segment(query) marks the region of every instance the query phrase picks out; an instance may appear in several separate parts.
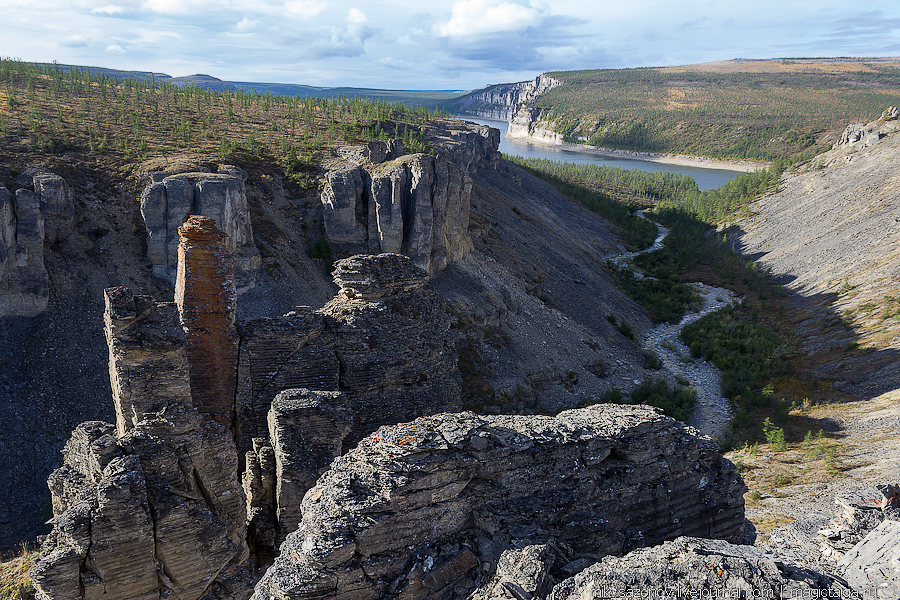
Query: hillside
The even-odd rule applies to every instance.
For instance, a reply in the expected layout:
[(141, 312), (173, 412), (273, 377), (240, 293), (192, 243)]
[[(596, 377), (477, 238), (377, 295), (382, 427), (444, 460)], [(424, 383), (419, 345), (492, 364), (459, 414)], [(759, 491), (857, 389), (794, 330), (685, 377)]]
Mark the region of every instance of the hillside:
[[(613, 388), (629, 389), (658, 371), (647, 370), (639, 346), (621, 331), (643, 332), (651, 324), (644, 310), (614, 287), (605, 260), (623, 249), (615, 226), (571, 202), (527, 173), (499, 159), (490, 129), (442, 119), (424, 110), (359, 99), (331, 101), (161, 86), (70, 71), (44, 71), (6, 60), (0, 66), (0, 183), (9, 193), (0, 192), (0, 305), (12, 308), (11, 316), (0, 317), (0, 419), (13, 425), (0, 431), (0, 547), (9, 548), (41, 531), (50, 514), (46, 481), (71, 430), (83, 420), (113, 420), (106, 342), (103, 335), (104, 289), (123, 285), (161, 301), (172, 299), (172, 281), (167, 279), (167, 240), (175, 235), (177, 190), (188, 190), (186, 210), (218, 210), (240, 257), (244, 288), (235, 305), (239, 324), (258, 317), (277, 317), (301, 304), (320, 310), (338, 290), (328, 274), (332, 260), (348, 254), (326, 229), (324, 191), (345, 167), (380, 181), (409, 181), (405, 169), (426, 165), (435, 185), (415, 201), (431, 205), (433, 222), (464, 238), (449, 265), (435, 266), (429, 280), (452, 314), (453, 365), (463, 382), (464, 404), (480, 410), (551, 411), (585, 402)], [(440, 213), (448, 194), (467, 207), (463, 214)], [(32, 226), (34, 213), (43, 214), (44, 231)], [(60, 191), (51, 207), (47, 180)], [(333, 187), (341, 203), (354, 199)], [(27, 199), (35, 200), (36, 209), (25, 215)], [(447, 192), (438, 199), (438, 180)], [(368, 203), (368, 191), (357, 198)]]
[[(808, 158), (830, 147), (849, 121), (873, 121), (886, 106), (894, 104), (900, 87), (900, 58), (870, 59), (816, 59), (738, 60), (677, 67), (550, 72), (542, 75), (541, 93), (529, 95), (536, 82), (492, 86), (450, 102), (447, 109), (507, 118), (511, 123), (511, 134), (549, 141), (567, 141), (611, 148), (698, 155), (723, 158), (767, 160)], [(521, 103), (518, 98), (521, 92), (527, 97)]]
[(833, 381), (833, 387), (865, 398), (900, 388), (897, 355), (900, 342), (900, 312), (897, 307), (900, 289), (896, 274), (900, 268), (900, 229), (896, 215), (900, 209), (900, 180), (893, 165), (900, 151), (900, 132), (895, 109), (868, 125), (852, 124), (835, 147), (785, 177), (775, 193), (767, 194), (749, 206), (751, 215), (739, 222), (738, 247), (795, 292), (796, 301), (810, 317), (797, 325), (807, 356), (822, 378)]

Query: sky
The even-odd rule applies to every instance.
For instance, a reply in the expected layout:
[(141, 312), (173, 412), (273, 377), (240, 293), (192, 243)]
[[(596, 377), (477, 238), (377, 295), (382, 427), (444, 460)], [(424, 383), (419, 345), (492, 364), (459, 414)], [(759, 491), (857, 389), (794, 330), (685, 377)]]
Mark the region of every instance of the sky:
[(0, 56), (39, 61), (157, 72), (177, 76), (201, 73), (227, 80), (402, 89), (469, 90), (489, 84), (528, 80), (545, 71), (678, 65), (727, 59), (826, 56), (900, 56), (900, 1), (851, 2), (847, 0), (664, 0), (415, 0), (0, 0)]

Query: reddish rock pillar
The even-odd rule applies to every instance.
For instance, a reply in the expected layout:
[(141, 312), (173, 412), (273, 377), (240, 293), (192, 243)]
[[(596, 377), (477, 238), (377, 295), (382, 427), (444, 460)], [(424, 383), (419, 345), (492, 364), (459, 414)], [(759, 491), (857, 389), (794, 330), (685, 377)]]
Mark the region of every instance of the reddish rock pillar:
[(186, 351), (190, 374), (191, 395), (194, 405), (200, 412), (208, 414), (217, 422), (230, 429), (233, 421), (238, 351), (238, 336), (234, 327), (236, 298), (233, 276), (234, 269), (232, 260), (223, 243), (225, 234), (216, 228), (215, 221), (207, 217), (191, 216), (178, 230), (180, 238), (175, 296), (186, 337)]

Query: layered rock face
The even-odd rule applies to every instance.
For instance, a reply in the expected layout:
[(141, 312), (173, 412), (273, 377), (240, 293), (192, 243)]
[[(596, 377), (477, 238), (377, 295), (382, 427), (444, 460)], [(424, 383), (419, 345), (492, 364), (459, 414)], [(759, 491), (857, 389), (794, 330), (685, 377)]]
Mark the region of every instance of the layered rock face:
[(510, 121), (518, 109), (523, 105), (534, 100), (545, 92), (561, 84), (560, 81), (543, 73), (532, 81), (492, 86), (482, 91), (477, 91), (469, 94), (460, 100), (460, 112), (486, 118)]
[(370, 256), (357, 256), (337, 262), (334, 277), (342, 291), (319, 312), (302, 307), (280, 318), (259, 319), (242, 326), (237, 401), (237, 448), (246, 453), (244, 485), (254, 517), (252, 530), (262, 552), (270, 552), (300, 523), (299, 501), (331, 461), (380, 426), (404, 421), (435, 412), (461, 409), (461, 383), (450, 331), (450, 317), (441, 299), (425, 285), (426, 274), (403, 255), (385, 254)]
[(147, 234), (147, 251), (155, 276), (174, 284), (177, 273), (177, 249), (179, 241), (178, 229), (189, 215), (200, 215), (213, 219), (219, 229), (225, 233), (225, 246), (234, 261), (237, 292), (245, 291), (254, 285), (256, 270), (261, 266), (261, 257), (254, 243), (247, 198), (244, 185), (246, 174), (235, 167), (221, 166), (218, 173), (187, 173), (168, 176), (157, 174), (141, 194), (141, 210)]
[(223, 243), (224, 234), (218, 230), (213, 219), (192, 215), (178, 230), (180, 239), (178, 250), (178, 273), (175, 290), (175, 297), (186, 338), (185, 348), (190, 368), (191, 396), (196, 407), (213, 418), (227, 429), (232, 428), (239, 342), (235, 326), (236, 299), (233, 264)]
[(237, 438), (240, 451), (250, 450), (253, 438), (270, 436), (268, 411), (277, 393), (293, 388), (343, 392), (353, 413), (353, 433), (344, 445), (354, 443), (381, 425), (407, 420), (435, 411), (460, 409), (461, 391), (449, 315), (441, 298), (425, 285), (426, 273), (413, 265), (408, 257), (392, 254), (356, 256), (336, 262), (334, 276), (342, 291), (318, 312), (302, 306), (282, 317), (258, 319), (242, 325), (237, 394)]
[(90, 421), (78, 427), (64, 450), (64, 464), (49, 480), (53, 502), (54, 525), (32, 577), (40, 599), (135, 598), (245, 598), (253, 580), (246, 537), (246, 511), (244, 497), (238, 481), (238, 456), (231, 432), (194, 409), (185, 333), (178, 319), (178, 305), (131, 296), (123, 287), (107, 290), (106, 333), (110, 348), (110, 369), (118, 425)]
[(53, 500), (54, 526), (31, 577), (40, 599), (65, 600), (105, 598), (155, 600), (163, 596), (189, 599), (246, 597), (253, 580), (246, 540), (246, 517), (242, 491), (237, 482), (237, 456), (230, 433), (183, 404), (174, 403), (138, 422), (126, 435), (116, 438), (113, 425), (91, 421), (78, 427), (66, 447), (64, 464), (49, 480)]
[(597, 406), (564, 412), (556, 417), (526, 416), (477, 416), (471, 413), (441, 414), (378, 430), (336, 461), (303, 499), (301, 525), (282, 545), (281, 554), (256, 587), (255, 599), (466, 597), (479, 578), (491, 576), (501, 553), (513, 544), (520, 546), (550, 542), (571, 547), (574, 552), (598, 555), (619, 554), (634, 548), (689, 534), (739, 541), (743, 536), (743, 484), (733, 465), (720, 456), (713, 443), (650, 407)]
[(179, 318), (178, 306), (172, 302), (156, 302), (145, 296), (134, 296), (124, 286), (105, 290), (105, 331), (109, 348), (109, 365), (113, 399), (117, 419), (116, 428), (117, 435), (123, 436), (145, 417), (164, 409), (172, 402), (191, 404), (189, 370), (185, 348), (185, 333)]
[(19, 188), (14, 194), (0, 185), (0, 316), (36, 316), (46, 309), (49, 297), (48, 277), (44, 262), (44, 242), (52, 244), (63, 241), (72, 233), (74, 220), (74, 203), (72, 193), (64, 179), (54, 174), (39, 172), (33, 176), (33, 190)]
[(431, 273), (468, 253), (472, 247), (468, 234), (471, 175), (479, 166), (495, 166), (499, 158), (499, 131), (488, 127), (460, 124), (429, 130), (426, 141), (436, 149), (435, 155), (415, 154), (380, 162), (383, 156), (393, 156), (395, 149), (383, 154), (370, 150), (353, 153), (346, 149), (342, 154), (346, 160), (325, 174), (326, 183), (321, 195), (326, 233), (333, 248), (341, 252), (395, 252), (410, 256), (415, 264)]

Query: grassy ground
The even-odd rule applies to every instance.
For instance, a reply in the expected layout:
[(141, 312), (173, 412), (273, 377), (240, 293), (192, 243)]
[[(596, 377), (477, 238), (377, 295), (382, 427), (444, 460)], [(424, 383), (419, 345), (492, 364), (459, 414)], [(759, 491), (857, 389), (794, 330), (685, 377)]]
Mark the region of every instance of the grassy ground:
[(34, 596), (34, 590), (30, 583), (29, 572), (34, 565), (37, 552), (23, 547), (17, 555), (7, 560), (0, 561), (0, 600), (32, 600)]

